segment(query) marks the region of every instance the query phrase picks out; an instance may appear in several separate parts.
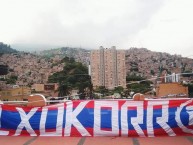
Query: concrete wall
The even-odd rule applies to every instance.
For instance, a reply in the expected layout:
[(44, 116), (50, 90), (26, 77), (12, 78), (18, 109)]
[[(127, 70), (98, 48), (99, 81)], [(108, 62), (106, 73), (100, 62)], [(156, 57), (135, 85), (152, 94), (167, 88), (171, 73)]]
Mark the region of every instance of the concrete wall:
[[(159, 85), (156, 89), (156, 96), (161, 97), (165, 96), (172, 97), (188, 97), (188, 87), (186, 87), (178, 83), (162, 83), (164, 84), (159, 84)], [(180, 96), (180, 94), (186, 94), (186, 96)]]

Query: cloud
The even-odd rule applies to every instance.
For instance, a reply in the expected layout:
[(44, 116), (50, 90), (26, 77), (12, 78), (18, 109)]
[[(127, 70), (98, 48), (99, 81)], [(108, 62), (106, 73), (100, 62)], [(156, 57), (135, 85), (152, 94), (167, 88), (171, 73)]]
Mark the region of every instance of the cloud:
[(140, 0), (119, 0), (121, 1), (111, 0), (100, 1), (92, 0), (86, 0), (83, 4), (81, 0), (66, 2), (68, 1), (57, 1), (60, 6), (55, 4), (52, 8), (48, 7), (48, 9), (44, 11), (39, 11), (38, 13), (32, 22), (33, 28), (31, 24), (31, 31), (26, 35), (22, 37), (17, 37), (14, 42), (32, 43), (54, 45), (61, 45), (80, 46), (88, 48), (97, 48), (101, 45), (106, 45), (106, 47), (110, 47), (112, 45), (116, 45), (119, 47), (129, 47), (127, 46), (130, 42), (130, 38), (134, 37), (132, 35), (137, 35), (141, 30), (145, 28), (153, 15), (159, 10), (162, 5), (163, 1), (161, 0), (156, 1), (150, 0), (146, 1)]
[[(152, 17), (151, 21), (149, 22), (148, 27), (141, 32), (138, 36), (134, 38), (135, 42), (140, 40), (142, 45), (152, 50), (156, 51), (167, 52), (173, 54), (183, 54), (183, 56), (187, 56), (191, 53), (192, 53), (193, 42), (191, 41), (193, 38), (193, 31), (192, 27), (193, 23), (192, 10), (193, 1), (189, 0), (181, 1), (183, 0), (170, 0), (156, 15)], [(135, 44), (140, 44), (138, 42)]]
[(192, 16), (191, 18), (192, 10), (192, 1), (190, 0), (140, 0), (73, 0), (70, 1), (66, 0), (19, 0), (15, 1), (9, 0), (1, 0), (2, 2), (3, 9), (0, 9), (0, 16), (2, 19), (0, 30), (0, 40), (12, 44), (17, 44), (17, 48), (23, 46), (27, 48), (28, 46), (42, 49), (57, 46), (63, 46), (82, 47), (95, 49), (102, 45), (105, 47), (110, 47), (115, 44), (119, 48), (127, 49), (134, 46), (141, 47), (146, 47), (152, 50), (159, 51), (164, 51), (172, 53), (172, 50), (178, 49), (177, 53), (183, 53), (180, 48), (186, 48), (188, 51), (192, 46)]

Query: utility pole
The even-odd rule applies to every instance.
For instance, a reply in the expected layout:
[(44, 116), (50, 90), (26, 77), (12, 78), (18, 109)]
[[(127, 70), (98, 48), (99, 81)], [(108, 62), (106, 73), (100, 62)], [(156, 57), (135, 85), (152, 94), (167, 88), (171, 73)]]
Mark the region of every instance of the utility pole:
[(23, 87), (24, 83), (22, 79), (22, 97), (21, 98), (23, 102), (24, 99), (24, 92)]

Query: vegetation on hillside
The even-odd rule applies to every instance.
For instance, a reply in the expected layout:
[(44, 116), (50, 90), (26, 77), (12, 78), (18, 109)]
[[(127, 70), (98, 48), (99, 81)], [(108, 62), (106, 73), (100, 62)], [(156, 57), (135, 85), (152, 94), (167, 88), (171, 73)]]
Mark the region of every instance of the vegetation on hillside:
[(41, 52), (40, 51), (40, 55), (48, 58), (53, 57), (56, 55), (58, 55), (62, 57), (65, 57), (76, 58), (78, 54), (83, 53), (87, 53), (91, 51), (89, 50), (84, 49), (80, 48), (66, 47), (60, 47), (62, 48), (57, 48), (49, 50), (45, 50)]
[(71, 90), (74, 89), (75, 89), (79, 90), (80, 98), (83, 99), (92, 91), (92, 86), (90, 77), (88, 74), (88, 68), (81, 63), (80, 62), (76, 62), (73, 58), (66, 57), (61, 61), (66, 63), (62, 71), (60, 72), (55, 73), (49, 77), (48, 81), (51, 83), (59, 83), (59, 87), (58, 92), (59, 92), (58, 96), (65, 96), (69, 95)]
[(6, 65), (0, 65), (0, 75), (7, 75), (8, 73), (8, 66)]
[(0, 43), (0, 55), (1, 55), (5, 53), (15, 53), (18, 52), (14, 49), (12, 49), (10, 45), (5, 44), (1, 42)]
[(188, 91), (189, 95), (188, 93), (189, 97), (189, 98), (193, 98), (193, 81), (192, 83), (186, 84), (183, 85), (187, 87), (188, 87)]
[(193, 84), (189, 84), (188, 87), (189, 97), (192, 98), (193, 98)]
[[(186, 71), (188, 70), (193, 71), (192, 66), (193, 60), (188, 58), (183, 58), (182, 56), (178, 55), (171, 55), (167, 53), (158, 52), (154, 52), (149, 50), (145, 48), (131, 48), (127, 50), (125, 50), (126, 69), (127, 73), (132, 74), (137, 74), (144, 77), (158, 76), (162, 75), (161, 74), (164, 70), (169, 74), (170, 74), (176, 71), (176, 70), (181, 73)], [(65, 47), (61, 47), (63, 48), (59, 48), (48, 50), (42, 51), (40, 54), (47, 57), (51, 58), (56, 56), (60, 58), (66, 57), (71, 57), (75, 58), (76, 61), (81, 62), (84, 64), (88, 64), (88, 62), (91, 50), (83, 49), (79, 48)]]
[(184, 77), (193, 77), (193, 72), (190, 70), (186, 70), (188, 71), (184, 71), (182, 75)]
[(15, 85), (18, 78), (19, 77), (13, 75), (8, 78), (0, 78), (0, 81), (5, 81), (7, 85), (8, 84)]
[(149, 85), (153, 83), (152, 82), (147, 80), (144, 80), (146, 79), (140, 76), (138, 76), (134, 74), (131, 75), (127, 75), (127, 79), (126, 77), (127, 83), (127, 87), (129, 91), (136, 93), (145, 93), (152, 90), (151, 86)]

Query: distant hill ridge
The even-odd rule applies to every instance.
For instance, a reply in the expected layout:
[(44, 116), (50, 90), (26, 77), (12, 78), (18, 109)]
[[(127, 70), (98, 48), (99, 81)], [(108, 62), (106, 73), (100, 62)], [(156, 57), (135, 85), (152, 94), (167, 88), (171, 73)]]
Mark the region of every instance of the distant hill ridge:
[(149, 50), (145, 48), (131, 48), (127, 50), (126, 51), (126, 61), (127, 73), (131, 73), (143, 76), (149, 77), (149, 78), (153, 76), (160, 76), (165, 74), (163, 73), (172, 74), (170, 73), (175, 73), (192, 72), (193, 70), (193, 59), (187, 58), (180, 55), (172, 55), (168, 53), (162, 52), (154, 52)]
[[(19, 73), (18, 79), (21, 83), (25, 82), (25, 86), (32, 83), (39, 83), (41, 82), (46, 83), (46, 76), (62, 70), (65, 64), (61, 60), (66, 56), (69, 58), (73, 57), (77, 61), (82, 63), (88, 66), (90, 55), (91, 50), (80, 48), (76, 48), (64, 47), (56, 49), (42, 51), (39, 55), (36, 51), (34, 54), (19, 51), (15, 54), (16, 53), (5, 53), (0, 56), (0, 64), (8, 66), (12, 71), (11, 73), (17, 76)], [(189, 72), (193, 72), (193, 59), (183, 57), (179, 55), (171, 55), (167, 53), (155, 52), (149, 50), (145, 48), (132, 48), (125, 50), (126, 70), (127, 74), (133, 76), (131, 75), (141, 76), (146, 78), (150, 78), (158, 76), (163, 76), (167, 72), (168, 74), (175, 73)], [(3, 47), (8, 49), (11, 47), (3, 43)], [(40, 75), (45, 75), (45, 78)], [(2, 42), (1, 45), (2, 47)]]
[[(126, 69), (127, 73), (130, 73), (143, 76), (148, 77), (159, 75), (165, 70), (168, 74), (173, 72), (177, 73), (188, 72), (193, 71), (193, 59), (183, 57), (180, 55), (172, 55), (168, 53), (162, 52), (157, 52), (151, 51), (145, 48), (132, 48), (125, 50), (126, 58)], [(45, 50), (40, 53), (43, 56), (51, 57), (55, 57), (57, 56), (62, 58), (66, 56), (75, 58), (75, 60), (81, 62), (85, 64), (88, 64), (91, 50), (84, 49), (82, 48), (77, 48), (64, 47), (60, 48), (48, 50)]]
[(5, 44), (1, 42), (0, 43), (0, 54), (11, 53), (15, 53), (18, 51), (16, 50), (10, 47), (12, 46)]
[(50, 58), (57, 57), (61, 59), (65, 57), (71, 57), (75, 58), (76, 61), (81, 62), (84, 64), (88, 64), (90, 55), (90, 51), (92, 50), (83, 49), (83, 48), (65, 47), (61, 47), (63, 48), (58, 48), (54, 49), (46, 50), (40, 52), (40, 55), (45, 57)]
[(57, 48), (48, 50), (44, 50), (40, 52), (40, 55), (45, 56), (61, 55), (68, 55), (72, 56), (80, 53), (86, 53), (91, 51), (92, 50), (88, 50), (81, 48), (67, 47), (60, 47), (62, 48)]

